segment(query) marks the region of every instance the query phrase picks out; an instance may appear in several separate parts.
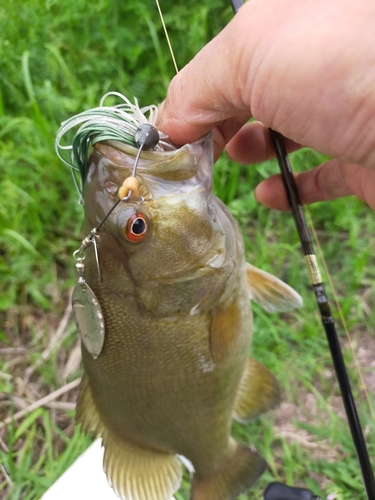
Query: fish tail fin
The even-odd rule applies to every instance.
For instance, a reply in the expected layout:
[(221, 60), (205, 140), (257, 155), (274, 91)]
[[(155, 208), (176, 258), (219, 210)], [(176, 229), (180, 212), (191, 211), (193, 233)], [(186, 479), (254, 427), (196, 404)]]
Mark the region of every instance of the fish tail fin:
[(281, 400), (281, 390), (279, 384), (274, 376), (269, 369), (252, 358), (248, 358), (247, 362), (236, 397), (233, 417), (240, 422), (247, 422), (255, 418), (265, 412), (277, 407)]
[(201, 479), (197, 476), (194, 476), (191, 496), (191, 500), (232, 500), (249, 488), (254, 484), (267, 468), (265, 460), (255, 451), (248, 447), (235, 443), (235, 449), (229, 460), (225, 462), (218, 472), (214, 475), (210, 477)]
[(181, 484), (182, 472), (181, 464), (175, 454), (147, 449), (115, 436), (102, 422), (91, 393), (88, 380), (85, 375), (82, 380), (77, 406), (76, 419), (81, 425), (83, 432), (93, 432), (96, 437), (102, 437), (102, 442), (105, 449), (104, 456), (104, 469), (109, 483), (121, 500), (170, 500)]

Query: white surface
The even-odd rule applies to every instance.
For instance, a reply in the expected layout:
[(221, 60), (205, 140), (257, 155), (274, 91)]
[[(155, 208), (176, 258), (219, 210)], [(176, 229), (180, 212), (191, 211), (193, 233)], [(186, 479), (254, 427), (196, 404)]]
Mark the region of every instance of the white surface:
[(101, 440), (98, 438), (71, 466), (50, 488), (42, 497), (40, 500), (118, 500), (117, 496), (109, 485), (103, 470), (103, 456), (104, 450), (101, 446)]
[[(119, 499), (107, 482), (106, 476), (103, 470), (103, 462), (104, 448), (101, 447), (101, 439), (98, 439), (90, 446), (48, 490), (41, 498), (41, 500), (119, 500)], [(191, 465), (187, 460), (186, 465)], [(171, 500), (175, 500), (173, 496)]]

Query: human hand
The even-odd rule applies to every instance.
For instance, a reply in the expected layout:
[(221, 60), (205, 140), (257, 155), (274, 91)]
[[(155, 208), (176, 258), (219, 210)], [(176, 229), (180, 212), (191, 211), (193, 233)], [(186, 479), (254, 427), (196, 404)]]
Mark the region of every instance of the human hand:
[[(161, 107), (158, 125), (177, 144), (191, 142), (214, 128), (215, 156), (227, 145), (227, 154), (240, 163), (260, 162), (273, 155), (267, 128), (272, 128), (285, 136), (288, 151), (296, 150), (300, 145), (311, 147), (336, 159), (296, 176), (302, 202), (307, 203), (354, 194), (375, 208), (375, 31), (375, 3), (371, 0), (317, 0), (313, 2), (296, 2), (292, 0), (251, 0), (243, 6), (226, 28), (199, 53), (172, 81), (165, 101)], [(262, 182), (256, 190), (256, 197), (262, 203), (274, 208), (286, 209), (288, 205), (280, 177), (276, 176)], [(252, 115), (260, 121), (244, 125)]]

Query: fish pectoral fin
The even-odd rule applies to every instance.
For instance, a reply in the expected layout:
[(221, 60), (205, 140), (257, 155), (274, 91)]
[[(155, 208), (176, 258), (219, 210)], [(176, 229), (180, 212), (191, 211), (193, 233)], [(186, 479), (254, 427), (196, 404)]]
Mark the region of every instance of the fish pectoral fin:
[(269, 369), (252, 358), (248, 358), (236, 397), (233, 416), (237, 420), (241, 422), (247, 422), (255, 418), (263, 413), (272, 409), (279, 405), (281, 401), (281, 390), (279, 384), (274, 376)]
[(247, 263), (246, 265), (247, 281), (249, 298), (263, 307), (267, 312), (285, 312), (302, 306), (303, 302), (302, 298), (295, 290), (285, 283), (272, 275), (253, 266)]
[(181, 464), (176, 455), (147, 449), (117, 438), (109, 432), (103, 437), (103, 444), (105, 448), (104, 459), (104, 469), (109, 483), (119, 497), (123, 500), (170, 500), (181, 485), (182, 471)]
[(93, 432), (96, 437), (102, 437), (102, 442), (105, 449), (104, 458), (104, 469), (109, 483), (121, 500), (170, 500), (180, 486), (182, 475), (182, 467), (176, 455), (169, 453), (153, 451), (118, 438), (102, 423), (92, 396), (87, 376), (83, 375), (77, 406), (76, 417), (77, 422), (81, 423), (83, 432)]
[(213, 476), (206, 478), (201, 478), (194, 474), (192, 486), (191, 500), (233, 500), (254, 484), (267, 468), (265, 460), (254, 450), (250, 448), (234, 442), (234, 451), (231, 456)]

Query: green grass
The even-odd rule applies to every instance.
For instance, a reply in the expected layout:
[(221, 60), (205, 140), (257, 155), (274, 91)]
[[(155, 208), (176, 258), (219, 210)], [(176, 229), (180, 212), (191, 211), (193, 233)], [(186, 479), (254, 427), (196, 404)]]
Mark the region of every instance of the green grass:
[[(109, 90), (118, 90), (129, 97), (136, 96), (142, 105), (161, 102), (174, 71), (155, 5), (151, 0), (145, 2), (104, 0), (89, 4), (82, 0), (64, 2), (11, 0), (0, 8), (0, 166), (0, 414), (0, 421), (80, 375), (81, 370), (77, 364), (77, 333), (70, 319), (54, 349), (50, 349), (69, 300), (69, 291), (75, 280), (72, 254), (83, 235), (81, 228), (83, 216), (69, 172), (55, 156), (53, 142), (60, 122), (73, 114), (97, 105), (101, 96)], [(317, 494), (335, 493), (342, 499), (365, 499), (354, 450), (347, 427), (340, 418), (339, 393), (332, 371), (330, 358), (290, 214), (271, 211), (256, 204), (252, 190), (259, 181), (278, 170), (275, 161), (249, 167), (236, 166), (223, 156), (215, 168), (214, 189), (236, 217), (244, 234), (248, 261), (282, 278), (302, 294), (305, 304), (303, 309), (292, 314), (270, 315), (254, 305), (255, 331), (252, 354), (272, 369), (284, 387), (286, 406), (248, 426), (234, 425), (234, 434), (240, 440), (254, 442), (269, 462), (270, 468), (253, 491), (240, 499), (258, 499), (268, 481), (277, 480), (310, 487)], [(350, 198), (314, 205), (309, 209), (320, 239), (348, 326), (368, 380), (375, 380), (368, 359), (374, 359), (375, 335), (374, 331), (375, 273), (373, 250), (375, 242), (375, 220), (373, 212), (357, 200)], [(60, 398), (60, 406), (38, 409), (0, 433), (0, 499), (37, 499), (87, 446), (90, 441), (74, 429), (72, 407), (77, 395), (76, 390)], [(224, 1), (214, 0), (202, 4), (195, 0), (189, 3), (164, 0), (162, 5), (178, 65), (182, 66), (230, 20), (232, 11)], [(341, 327), (339, 331), (373, 462), (375, 458), (375, 425), (365, 401)], [(308, 149), (291, 155), (296, 171), (318, 165), (324, 158)], [(189, 486), (186, 475), (177, 499), (187, 499)], [(306, 446), (306, 438), (319, 447)], [(292, 439), (285, 434), (285, 429), (295, 435)]]

